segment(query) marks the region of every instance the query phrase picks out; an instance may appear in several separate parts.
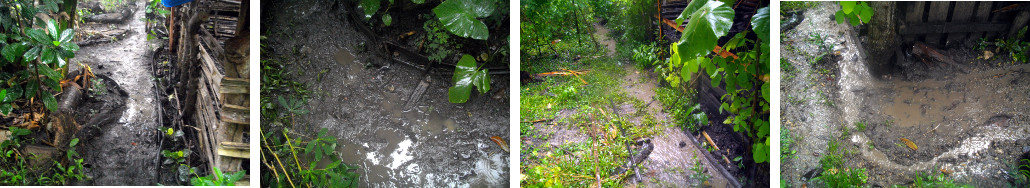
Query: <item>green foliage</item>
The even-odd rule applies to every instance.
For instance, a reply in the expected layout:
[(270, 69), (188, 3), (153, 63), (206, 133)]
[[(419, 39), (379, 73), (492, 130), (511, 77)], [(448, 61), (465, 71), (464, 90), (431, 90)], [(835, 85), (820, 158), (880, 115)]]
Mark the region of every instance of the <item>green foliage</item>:
[(423, 52), (428, 54), (428, 59), (434, 62), (440, 63), (445, 58), (455, 53), (454, 49), (462, 47), (460, 43), (455, 43), (450, 39), (451, 35), (442, 27), (440, 22), (435, 20), (424, 21), (423, 28), (426, 32), (425, 39), (426, 43), (423, 47)]
[(184, 136), (184, 132), (181, 130), (175, 130), (174, 128), (168, 127), (162, 127), (158, 129), (160, 129), (166, 139), (168, 139), (174, 142), (178, 142)]
[(1016, 36), (1011, 38), (1005, 39), (996, 39), (995, 45), (997, 46), (999, 50), (1008, 51), (1014, 62), (1021, 62), (1026, 63), (1028, 58), (1027, 54), (1027, 50), (1030, 50), (1030, 44), (1022, 40), (1027, 30), (1027, 27), (1025, 27), (1020, 30)]
[[(599, 49), (591, 32), (592, 19), (589, 15), (587, 7), (572, 0), (529, 0), (520, 2), (521, 10), (520, 28), (521, 32), (520, 37), (522, 56), (527, 58), (554, 57), (561, 55), (572, 55), (567, 52), (578, 54), (585, 54), (595, 52)], [(603, 3), (589, 3), (611, 5), (612, 1)], [(590, 0), (592, 2), (602, 0)], [(595, 6), (594, 11), (599, 10)]]
[(863, 169), (838, 169), (834, 168), (832, 169), (824, 170), (822, 174), (818, 177), (812, 181), (821, 181), (825, 183), (829, 187), (859, 187), (864, 184), (865, 184), (868, 178), (865, 173), (867, 169), (861, 168)]
[(868, 6), (867, 2), (855, 1), (840, 1), (841, 10), (837, 11), (835, 14), (835, 19), (839, 25), (845, 22), (843, 21), (848, 21), (851, 25), (855, 26), (860, 25), (864, 23), (868, 23), (874, 13), (873, 8)]
[[(302, 146), (302, 141), (290, 139), (287, 134), (289, 131), (286, 127), (291, 127), (297, 122), (293, 120), (295, 116), (309, 113), (303, 107), (309, 93), (304, 84), (290, 79), (291, 75), (285, 69), (286, 65), (280, 57), (271, 57), (262, 44), (261, 79), (261, 123), (260, 127), (262, 164), (271, 164), (262, 167), (261, 180), (263, 187), (298, 187), (302, 186), (325, 187), (357, 187), (358, 174), (354, 172), (358, 167), (342, 163), (335, 152), (336, 138), (328, 135), (327, 129), (320, 130), (316, 139), (309, 141), (303, 148), (297, 148), (293, 146)], [(206, 185), (224, 185), (236, 180), (230, 176), (217, 175), (206, 179), (211, 183), (200, 177), (191, 182), (196, 185), (198, 181)], [(317, 160), (309, 161), (304, 161), (296, 156), (301, 149), (308, 155)], [(325, 168), (317, 168), (317, 163), (323, 159), (329, 159), (333, 162)], [(309, 166), (301, 166), (302, 161)], [(290, 96), (288, 99), (281, 96)]]
[(705, 168), (702, 160), (698, 159), (696, 154), (692, 156), (692, 160), (695, 161), (693, 166), (692, 166), (690, 170), (694, 173), (689, 176), (693, 179), (698, 180), (702, 185), (694, 185), (698, 187), (703, 187), (702, 184), (707, 184), (708, 179), (712, 177), (706, 173), (705, 172)]
[(190, 181), (193, 186), (234, 186), (237, 181), (246, 175), (246, 171), (242, 170), (233, 174), (223, 174), (216, 166), (214, 169), (214, 173), (207, 176), (191, 178)]
[(166, 165), (173, 164), (184, 163), (186, 159), (191, 153), (191, 151), (187, 149), (183, 149), (185, 150), (174, 151), (164, 150), (161, 151), (162, 156), (163, 156), (167, 159), (162, 163)]
[[(0, 145), (0, 186), (11, 185), (64, 185), (73, 180), (80, 181), (90, 178), (84, 174), (83, 160), (76, 151), (75, 148), (80, 141), (76, 138), (72, 139), (69, 143), (64, 160), (54, 160), (52, 165), (48, 167), (38, 168), (33, 168), (28, 164), (28, 160), (36, 156), (28, 156), (17, 149), (23, 144), (32, 140), (24, 140), (22, 137), (29, 135), (31, 131), (14, 127), (9, 127), (11, 135), (8, 140), (4, 140)], [(67, 167), (61, 161), (67, 161)]]
[(17, 72), (0, 72), (0, 77), (11, 78), (12, 81), (5, 82), (5, 86), (10, 90), (5, 97), (3, 104), (11, 104), (18, 99), (34, 99), (42, 101), (47, 110), (56, 111), (57, 103), (52, 94), (61, 92), (60, 81), (64, 76), (67, 64), (66, 60), (74, 57), (74, 52), (80, 48), (71, 41), (75, 34), (74, 29), (62, 29), (55, 20), (48, 20), (43, 28), (26, 28), (23, 35), (8, 36), (15, 41), (5, 44), (0, 52), (4, 58), (0, 61), (0, 67), (14, 67)]
[(819, 4), (817, 3), (819, 2), (803, 1), (781, 1), (780, 4), (782, 12), (784, 12), (800, 10), (806, 9), (814, 7)]
[(637, 67), (642, 69), (645, 68), (649, 68), (654, 66), (660, 63), (657, 50), (656, 44), (652, 42), (650, 45), (640, 45), (635, 49), (633, 51), (633, 59), (636, 63)]
[(795, 155), (797, 151), (791, 147), (794, 143), (795, 142), (793, 138), (790, 133), (790, 129), (781, 129), (781, 163), (782, 165), (782, 162), (787, 160), (791, 157)]
[(751, 138), (752, 157), (756, 163), (768, 162), (770, 141), (768, 116), (770, 99), (769, 95), (770, 87), (769, 79), (769, 7), (761, 8), (751, 19), (751, 31), (758, 35), (758, 41), (751, 41), (745, 37), (748, 31), (739, 33), (722, 45), (721, 49), (728, 51), (738, 50), (737, 57), (716, 55), (708, 56), (718, 45), (718, 39), (728, 33), (734, 13), (728, 4), (718, 1), (708, 1), (700, 0), (691, 2), (677, 20), (679, 24), (686, 20), (691, 20), (685, 28), (680, 41), (671, 46), (672, 55), (666, 66), (673, 70), (679, 70), (680, 74), (668, 74), (666, 80), (676, 87), (682, 82), (690, 81), (693, 75), (711, 77), (711, 85), (721, 85), (724, 81), (727, 93), (723, 98), (733, 103), (724, 102), (720, 107), (720, 111), (724, 110), (734, 114), (723, 123), (732, 125), (735, 131), (741, 132)]
[(484, 94), (490, 89), (490, 79), (487, 69), (482, 69), (482, 67), (477, 67), (475, 59), (469, 55), (464, 55), (457, 64), (452, 79), (454, 85), (448, 89), (448, 98), (451, 103), (463, 103), (467, 101), (471, 94), (472, 87), (475, 86), (475, 87), (479, 93)]
[(435, 8), (433, 10), (441, 23), (452, 33), (458, 36), (482, 40), (486, 40), (489, 34), (486, 24), (476, 18), (484, 18), (489, 16), (496, 10), (495, 0), (446, 0)]
[(961, 184), (956, 183), (949, 177), (942, 173), (937, 172), (926, 173), (925, 177), (921, 172), (915, 179), (910, 187), (917, 188), (972, 188), (973, 186)]

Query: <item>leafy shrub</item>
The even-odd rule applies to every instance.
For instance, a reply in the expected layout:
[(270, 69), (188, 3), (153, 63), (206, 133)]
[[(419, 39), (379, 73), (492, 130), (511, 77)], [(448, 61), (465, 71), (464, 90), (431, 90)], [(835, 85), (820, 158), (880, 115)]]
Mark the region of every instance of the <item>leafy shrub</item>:
[(867, 2), (845, 1), (840, 1), (841, 10), (840, 10), (835, 13), (835, 19), (838, 24), (844, 23), (844, 21), (848, 21), (851, 25), (856, 26), (864, 23), (868, 23), (874, 13), (873, 8), (868, 6)]
[[(770, 141), (768, 115), (770, 98), (769, 67), (770, 63), (769, 7), (760, 8), (752, 18), (750, 30), (739, 33), (721, 46), (717, 43), (720, 37), (727, 35), (733, 21), (734, 11), (729, 5), (719, 1), (696, 0), (691, 2), (676, 20), (677, 24), (682, 24), (685, 20), (689, 20), (679, 41), (671, 46), (672, 55), (665, 66), (672, 70), (679, 70), (680, 75), (671, 74), (665, 79), (675, 86), (680, 86), (681, 82), (689, 81), (693, 75), (711, 77), (711, 85), (720, 85), (724, 82), (727, 94), (722, 97), (733, 103), (723, 102), (720, 107), (720, 111), (728, 111), (734, 115), (724, 120), (724, 124), (733, 125), (733, 129), (751, 138), (752, 157), (756, 163), (768, 162)], [(758, 41), (751, 41), (745, 37), (749, 31), (758, 35)], [(712, 51), (722, 51), (710, 57)], [(738, 51), (735, 55), (729, 52)]]

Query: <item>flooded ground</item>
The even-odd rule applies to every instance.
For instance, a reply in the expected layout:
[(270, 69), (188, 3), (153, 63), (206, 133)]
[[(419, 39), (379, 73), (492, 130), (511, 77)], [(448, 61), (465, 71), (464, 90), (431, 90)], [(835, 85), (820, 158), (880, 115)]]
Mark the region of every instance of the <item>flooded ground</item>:
[[(115, 123), (99, 125), (99, 134), (90, 141), (84, 142), (78, 151), (83, 155), (85, 163), (91, 165), (85, 169), (86, 174), (94, 178), (90, 181), (81, 183), (85, 185), (154, 185), (158, 180), (159, 153), (160, 152), (157, 117), (155, 109), (154, 85), (150, 67), (149, 48), (147, 44), (144, 23), (139, 19), (143, 17), (144, 1), (135, 1), (133, 16), (127, 19), (126, 23), (106, 25), (100, 27), (118, 28), (129, 30), (125, 37), (109, 43), (99, 44), (82, 47), (71, 62), (80, 62), (90, 66), (96, 74), (110, 76), (127, 94), (126, 109)], [(69, 65), (70, 70), (80, 69), (79, 65), (73, 63)]]
[(491, 90), (485, 94), (474, 94), (465, 104), (453, 104), (447, 101), (447, 89), (451, 84), (451, 75), (445, 71), (425, 71), (392, 62), (394, 54), (382, 54), (371, 38), (355, 30), (355, 23), (351, 23), (347, 17), (356, 8), (325, 1), (301, 1), (288, 3), (276, 2), (262, 5), (280, 8), (266, 9), (262, 16), (262, 24), (267, 30), (261, 34), (268, 37), (263, 42), (275, 57), (280, 57), (290, 63), (287, 68), (291, 75), (299, 75), (291, 79), (305, 84), (311, 93), (306, 106), (311, 112), (302, 116), (294, 127), (301, 135), (314, 135), (319, 129), (326, 128), (338, 141), (337, 150), (344, 163), (359, 166), (360, 186), (368, 187), (509, 187), (509, 154), (489, 139), (497, 135), (508, 141), (509, 119), (507, 89), (508, 75), (492, 75)]
[[(804, 12), (806, 18), (794, 30), (784, 33), (782, 53), (793, 69), (783, 73), (781, 116), (782, 129), (788, 129), (795, 144), (790, 149), (794, 154), (785, 158), (782, 166), (783, 178), (796, 187), (806, 183), (801, 176), (810, 170), (820, 168), (819, 159), (826, 151), (827, 143), (839, 139), (847, 152), (845, 163), (849, 168), (866, 168), (870, 186), (908, 185), (919, 173), (944, 172), (957, 181), (980, 187), (1008, 187), (1017, 161), (1028, 141), (1030, 129), (1026, 112), (1030, 110), (1030, 83), (1029, 64), (1016, 65), (1007, 63), (1011, 58), (1006, 55), (990, 60), (978, 60), (970, 48), (958, 47), (943, 52), (960, 63), (970, 67), (968, 75), (955, 69), (924, 65), (917, 59), (908, 59), (895, 71), (875, 79), (866, 67), (866, 56), (856, 31), (850, 26), (836, 24), (831, 17), (839, 8), (835, 3), (823, 3)], [(911, 141), (916, 147), (909, 147), (903, 139)]]

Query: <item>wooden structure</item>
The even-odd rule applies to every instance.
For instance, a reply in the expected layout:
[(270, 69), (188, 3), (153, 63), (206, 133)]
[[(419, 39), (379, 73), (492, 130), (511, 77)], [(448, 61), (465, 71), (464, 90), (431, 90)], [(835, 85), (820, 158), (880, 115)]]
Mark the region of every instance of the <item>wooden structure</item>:
[[(217, 167), (226, 174), (242, 170), (249, 159), (249, 79), (246, 49), (250, 48), (232, 41), (249, 40), (248, 23), (249, 0), (197, 0), (183, 5), (176, 9), (175, 28), (179, 29), (174, 33), (173, 40), (178, 40), (175, 51), (178, 59), (175, 64), (179, 82), (175, 86), (177, 91), (187, 91), (176, 93), (182, 104), (181, 116), (186, 125), (197, 129), (199, 153), (208, 161), (211, 168)], [(237, 185), (249, 185), (249, 176), (240, 180)]]
[(1013, 36), (1023, 27), (1027, 25), (1027, 21), (1030, 17), (1030, 3), (1020, 2), (993, 2), (989, 1), (975, 2), (951, 2), (935, 1), (933, 2), (898, 2), (898, 15), (901, 20), (898, 27), (898, 32), (905, 44), (910, 44), (914, 42), (921, 42), (932, 45), (940, 46), (967, 43), (971, 44), (982, 37), (990, 39)]

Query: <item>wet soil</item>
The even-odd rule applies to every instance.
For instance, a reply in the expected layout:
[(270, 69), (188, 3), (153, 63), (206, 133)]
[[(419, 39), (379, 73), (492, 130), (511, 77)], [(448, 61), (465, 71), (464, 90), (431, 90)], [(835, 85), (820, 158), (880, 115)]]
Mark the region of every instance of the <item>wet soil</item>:
[[(869, 185), (884, 186), (909, 184), (918, 173), (946, 171), (956, 181), (980, 187), (1007, 187), (1012, 179), (1009, 175), (1024, 146), (1030, 144), (1028, 120), (1030, 81), (1030, 65), (1015, 65), (1005, 62), (1012, 58), (1004, 54), (989, 60), (978, 60), (970, 47), (944, 49), (946, 54), (960, 64), (968, 67), (968, 74), (946, 65), (924, 64), (919, 59), (907, 58), (895, 70), (879, 78), (872, 77), (866, 65), (867, 54), (861, 50), (860, 38), (854, 28), (835, 24), (830, 17), (838, 8), (836, 4), (824, 3), (804, 13), (806, 18), (796, 29), (785, 34), (784, 45), (794, 46), (796, 50), (784, 50), (783, 55), (796, 70), (783, 79), (782, 128), (788, 130), (796, 144), (789, 149), (798, 152), (793, 156), (783, 158), (783, 178), (796, 186), (806, 183), (799, 178), (803, 173), (819, 167), (819, 159), (829, 141), (841, 139), (846, 152), (846, 165), (852, 168), (868, 168)], [(841, 56), (823, 63), (810, 64), (811, 56), (828, 53)], [(813, 33), (825, 37), (825, 43), (833, 44), (831, 49), (821, 49), (816, 42), (806, 41)], [(910, 140), (917, 148), (909, 147), (901, 138)], [(864, 131), (855, 123), (865, 124)]]
[[(107, 26), (130, 29), (126, 38), (110, 43), (82, 47), (71, 62), (80, 62), (90, 66), (97, 75), (109, 75), (127, 94), (124, 113), (113, 122), (97, 125), (99, 133), (89, 142), (83, 142), (79, 152), (90, 166), (85, 169), (86, 174), (94, 178), (88, 181), (76, 183), (82, 185), (155, 185), (158, 181), (158, 169), (160, 152), (157, 116), (155, 108), (154, 85), (150, 67), (150, 56), (144, 32), (144, 24), (140, 19), (143, 15), (142, 10), (136, 10), (127, 23)], [(73, 70), (82, 68), (74, 64), (68, 66)], [(135, 7), (142, 7), (143, 1), (137, 1)]]
[[(338, 138), (337, 150), (344, 163), (359, 166), (360, 185), (364, 187), (482, 187), (509, 186), (509, 154), (488, 138), (497, 135), (509, 141), (508, 82), (508, 75), (495, 75), (491, 77), (491, 90), (485, 94), (474, 94), (465, 104), (453, 104), (447, 101), (447, 89), (451, 84), (450, 70), (438, 69), (425, 71), (393, 61), (395, 54), (383, 54), (372, 37), (356, 30), (356, 25), (347, 16), (357, 9), (345, 5), (319, 1), (301, 1), (288, 3), (275, 2), (262, 4), (266, 7), (278, 7), (263, 11), (262, 24), (268, 29), (261, 34), (269, 39), (262, 41), (270, 50), (271, 57), (277, 57), (288, 63), (287, 68), (294, 80), (305, 84), (311, 93), (306, 106), (311, 112), (298, 118), (298, 124), (293, 127), (300, 134), (310, 138), (322, 128), (328, 129), (329, 134)], [(428, 76), (429, 81), (422, 92), (419, 86)], [(397, 58), (406, 59), (403, 54)]]

